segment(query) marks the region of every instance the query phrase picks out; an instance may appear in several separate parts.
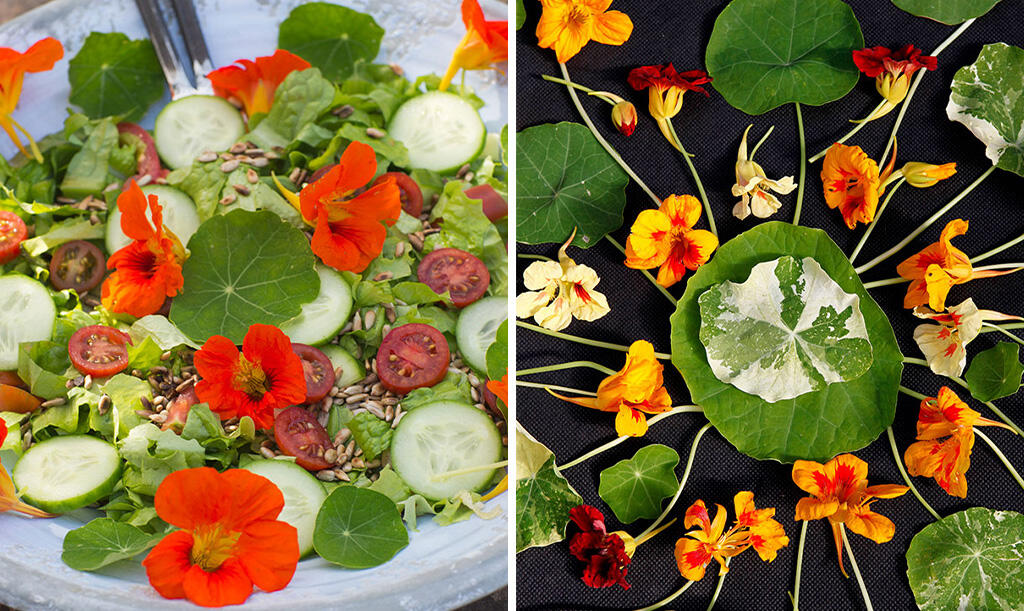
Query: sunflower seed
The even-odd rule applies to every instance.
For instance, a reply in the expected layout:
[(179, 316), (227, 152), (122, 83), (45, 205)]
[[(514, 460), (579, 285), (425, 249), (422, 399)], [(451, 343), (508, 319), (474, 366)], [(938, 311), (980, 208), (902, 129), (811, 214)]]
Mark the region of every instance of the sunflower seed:
[(474, 402), (476, 402), (480, 400), (480, 394), (476, 387), (472, 387), (470, 390), (471, 397)]
[(472, 181), (475, 176), (474, 172), (470, 171), (471, 172), (467, 172), (463, 178), (463, 180), (468, 181)]
[(395, 410), (393, 406), (387, 406), (385, 412), (385, 421), (390, 422), (394, 420), (395, 414)]
[(415, 233), (408, 236), (409, 241), (414, 250), (421, 251), (423, 247), (423, 237)]
[(322, 402), (321, 409), (324, 412), (329, 412), (333, 404), (333, 399), (329, 396), (324, 398)]
[(363, 329), (362, 318), (359, 312), (356, 311), (352, 319), (353, 331), (359, 331)]
[(351, 435), (351, 431), (346, 428), (341, 428), (335, 436), (334, 441), (336, 446), (342, 446), (348, 440)]
[(155, 414), (152, 411), (145, 409), (142, 410), (135, 410), (135, 413), (139, 416), (146, 418), (148, 418), (153, 415)]
[(385, 412), (378, 405), (374, 405), (370, 402), (364, 404), (367, 411), (371, 413), (379, 419), (384, 420), (385, 418)]
[(101, 415), (105, 415), (110, 408), (112, 403), (111, 398), (105, 394), (101, 396), (98, 406), (98, 413)]
[(481, 383), (479, 379), (475, 374), (471, 373), (470, 373), (468, 377), (468, 379), (471, 385), (475, 387), (475, 386), (479, 386)]
[(82, 385), (86, 390), (90, 389), (93, 383), (93, 379), (91, 375), (86, 375), (84, 378)]
[(229, 193), (219, 200), (220, 205), (225, 205), (225, 206), (229, 205), (233, 203), (237, 200), (237, 194), (228, 192)]
[(400, 401), (397, 397), (385, 397), (380, 400), (383, 405), (387, 406), (391, 406), (398, 405)]
[(460, 179), (464, 177), (470, 170), (470, 165), (467, 163), (460, 167), (455, 176)]
[(337, 480), (336, 475), (333, 470), (325, 470), (317, 472), (316, 476), (319, 480), (328, 482), (332, 482)]
[(369, 395), (365, 393), (357, 393), (359, 394), (352, 395), (346, 398), (345, 403), (351, 405), (359, 403), (363, 401), (369, 397)]
[(350, 476), (342, 469), (336, 469), (334, 472), (340, 481), (350, 482), (351, 480)]
[(395, 250), (395, 257), (398, 258), (404, 253), (406, 244), (404, 241), (397, 243)]
[(251, 184), (255, 184), (259, 181), (259, 177), (257, 173), (251, 168), (249, 168), (246, 173), (247, 181)]
[(386, 132), (380, 129), (373, 127), (368, 127), (366, 130), (366, 135), (372, 138), (379, 139), (386, 137)]
[(206, 163), (210, 162), (215, 161), (218, 157), (217, 153), (208, 150), (201, 153), (196, 159), (198, 161), (202, 163)]
[(159, 406), (163, 404), (167, 401), (166, 397), (162, 396), (157, 396), (153, 398), (152, 404), (155, 406)]
[(343, 119), (348, 117), (352, 115), (355, 110), (353, 106), (347, 104), (336, 108), (332, 109), (332, 114), (339, 117)]
[(40, 404), (40, 408), (46, 408), (60, 406), (65, 404), (67, 399), (58, 397), (57, 398), (51, 399)]
[(175, 392), (180, 393), (184, 392), (188, 387), (195, 383), (195, 378), (184, 379), (179, 385), (175, 387)]
[(404, 416), (406, 412), (397, 413), (391, 425), (392, 429), (396, 428), (399, 424), (399, 423)]
[(360, 469), (365, 468), (365, 463), (363, 459), (358, 457), (353, 459), (349, 462), (353, 468)]
[(365, 328), (369, 329), (373, 328), (376, 321), (376, 311), (370, 310), (365, 314), (363, 322)]
[(347, 473), (353, 469), (353, 467), (351, 463), (346, 463), (341, 467), (342, 471)]
[(394, 274), (389, 271), (385, 271), (377, 274), (373, 277), (373, 281), (377, 281), (377, 282), (391, 279)]
[(164, 424), (167, 419), (167, 414), (162, 412), (160, 413), (155, 413), (148, 417), (150, 421), (156, 424)]
[(365, 392), (364, 386), (360, 385), (352, 385), (344, 388), (342, 391), (344, 394), (348, 395)]
[(383, 386), (379, 381), (370, 387), (370, 393), (375, 396), (381, 396), (384, 394), (384, 390)]
[(248, 196), (251, 192), (250, 188), (244, 185), (240, 184), (233, 184), (232, 186), (235, 191), (239, 194), (243, 196)]
[(355, 451), (356, 444), (355, 440), (350, 440), (346, 446), (345, 451), (346, 456), (352, 456)]

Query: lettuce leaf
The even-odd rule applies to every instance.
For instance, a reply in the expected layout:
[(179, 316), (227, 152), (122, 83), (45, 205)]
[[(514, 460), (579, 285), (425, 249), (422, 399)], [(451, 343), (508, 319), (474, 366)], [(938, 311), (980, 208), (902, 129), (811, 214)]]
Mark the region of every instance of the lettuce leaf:
[(390, 423), (380, 419), (368, 412), (361, 412), (354, 415), (347, 425), (359, 448), (363, 450), (364, 460), (372, 460), (390, 448), (393, 433)]
[(180, 437), (172, 431), (162, 431), (153, 423), (143, 423), (133, 428), (121, 444), (120, 451), (126, 462), (123, 478), (123, 483), (127, 489), (141, 495), (154, 496), (158, 487), (165, 477), (174, 471), (205, 466), (205, 452), (202, 446), (197, 440)]
[(277, 147), (285, 147), (298, 137), (302, 130), (312, 124), (323, 113), (329, 109), (334, 97), (334, 87), (315, 67), (306, 70), (293, 72), (289, 74), (276, 90), (272, 107), (267, 115), (245, 138), (266, 149)]

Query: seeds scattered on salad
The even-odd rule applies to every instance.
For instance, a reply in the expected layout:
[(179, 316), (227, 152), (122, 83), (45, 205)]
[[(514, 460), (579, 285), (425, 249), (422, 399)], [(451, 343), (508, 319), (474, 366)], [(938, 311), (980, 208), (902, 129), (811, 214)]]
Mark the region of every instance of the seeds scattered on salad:
[(212, 151), (205, 151), (196, 158), (200, 163), (206, 163), (214, 161), (218, 159), (218, 154)]
[(251, 192), (250, 188), (244, 185), (240, 184), (233, 184), (232, 186), (235, 191), (239, 194), (243, 196), (248, 196)]
[(372, 127), (368, 127), (366, 130), (366, 135), (372, 138), (381, 139), (386, 137), (386, 132), (378, 128)]
[(240, 161), (236, 159), (230, 159), (229, 161), (225, 161), (220, 167), (220, 170), (225, 173), (230, 173), (237, 169), (240, 165)]
[(246, 172), (246, 176), (247, 180), (250, 184), (256, 184), (259, 180), (259, 175), (252, 168), (248, 168)]
[(342, 119), (346, 118), (350, 116), (354, 113), (354, 107), (346, 104), (336, 108), (332, 110), (332, 114)]
[(219, 200), (219, 204), (227, 206), (233, 204), (237, 199), (237, 194), (233, 193), (228, 193), (223, 197)]
[(236, 155), (245, 151), (247, 147), (246, 143), (240, 142), (233, 145), (229, 148), (229, 152)]
[(64, 405), (66, 403), (66, 399), (59, 397), (52, 399), (48, 400), (40, 404), (40, 408), (46, 408), (60, 406)]

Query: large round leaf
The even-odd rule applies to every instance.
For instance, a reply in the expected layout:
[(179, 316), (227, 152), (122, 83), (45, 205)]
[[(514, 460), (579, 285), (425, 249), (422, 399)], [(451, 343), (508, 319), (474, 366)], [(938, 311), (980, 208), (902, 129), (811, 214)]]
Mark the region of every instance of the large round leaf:
[(892, 0), (894, 5), (907, 12), (916, 16), (932, 19), (950, 25), (959, 24), (969, 19), (978, 17), (985, 14), (997, 4), (1000, 0)]
[[(823, 231), (779, 222), (768, 222), (751, 229), (723, 245), (713, 259), (699, 269), (690, 280), (672, 318), (672, 360), (683, 376), (694, 402), (704, 408), (706, 416), (738, 450), (755, 458), (790, 462), (797, 459), (826, 460), (837, 454), (862, 448), (876, 438), (893, 420), (903, 358), (898, 348), (893, 331), (885, 315), (867, 292), (846, 256)], [(755, 264), (785, 256), (800, 258), (811, 257), (845, 293), (857, 295), (873, 353), (873, 362), (867, 372), (849, 382), (836, 382), (794, 398), (771, 403), (719, 380), (710, 367), (705, 348), (699, 337), (701, 321), (698, 299), (707, 289), (726, 281), (741, 282), (747, 280)]]
[(849, 6), (839, 0), (733, 0), (717, 18), (707, 47), (705, 62), (716, 88), (731, 106), (750, 114), (760, 114), (789, 102), (820, 105), (839, 99), (852, 89), (860, 75), (852, 60), (852, 51), (864, 47), (864, 41), (858, 21)]
[(1021, 562), (1024, 557), (1024, 515), (1009, 511), (997, 511), (980, 507), (974, 507), (939, 520), (925, 527), (913, 539), (906, 555), (909, 582), (919, 608), (924, 611), (941, 611), (956, 609), (961, 611), (1018, 610), (1024, 608), (1024, 573)]

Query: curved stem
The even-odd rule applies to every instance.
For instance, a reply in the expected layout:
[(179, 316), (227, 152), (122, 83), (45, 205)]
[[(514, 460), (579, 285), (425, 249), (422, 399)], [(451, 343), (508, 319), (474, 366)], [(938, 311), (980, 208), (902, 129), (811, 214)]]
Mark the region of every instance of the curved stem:
[(971, 263), (976, 263), (1002, 252), (1010, 248), (1023, 241), (1024, 241), (1024, 233), (1022, 235), (982, 254), (970, 259)]
[(520, 253), (516, 253), (517, 258), (536, 260), (552, 262), (555, 260), (543, 255), (537, 254)]
[(527, 382), (516, 380), (515, 384), (522, 387), (558, 390), (564, 392), (571, 392), (586, 396), (595, 397), (598, 395), (594, 392), (588, 391), (563, 386), (539, 383)]
[(712, 210), (706, 193), (698, 173), (691, 159), (691, 155), (684, 148), (676, 132), (671, 119), (667, 119), (666, 122), (675, 145), (682, 154), (684, 158), (698, 189), (708, 221), (710, 231), (717, 237), (718, 235)]
[(773, 124), (759, 140), (756, 144), (751, 150), (748, 159), (751, 161), (753, 161), (754, 156), (759, 149), (764, 143), (774, 130), (775, 126)]
[(898, 388), (899, 392), (902, 392), (907, 395), (913, 398), (920, 400), (925, 400), (929, 398), (923, 394), (913, 390), (900, 385)]
[(675, 600), (677, 598), (696, 582), (689, 580), (679, 589), (664, 599), (652, 605), (635, 610), (637, 611), (653, 611), (661, 608)]
[(802, 523), (797, 553), (796, 564), (796, 571), (794, 585), (794, 590), (792, 596), (793, 611), (798, 611), (799, 593), (802, 569), (802, 564), (806, 535), (809, 521), (805, 520)]
[[(521, 321), (517, 321), (517, 326), (535, 331), (536, 332), (558, 338), (563, 339), (590, 346), (626, 352), (630, 349), (628, 346), (584, 338), (546, 329), (537, 325)], [(663, 360), (670, 360), (672, 355), (668, 354), (655, 352), (656, 358)]]
[(881, 205), (878, 209), (873, 220), (868, 226), (860, 240), (850, 256), (849, 259), (852, 264), (865, 244), (894, 194), (899, 187), (905, 182), (906, 178), (901, 178), (892, 188), (886, 196)]
[[(841, 144), (843, 143), (854, 135), (867, 124), (871, 122), (865, 119), (856, 123), (854, 127), (846, 134), (833, 142)], [(826, 155), (831, 145), (808, 159), (808, 163), (814, 163)], [(880, 108), (886, 104), (886, 100), (883, 99), (867, 116), (869, 118), (873, 116)]]
[(797, 196), (793, 220), (793, 225), (799, 225), (800, 216), (801, 214), (807, 163), (806, 152), (806, 142), (802, 118), (801, 107), (799, 103), (795, 103), (796, 118), (797, 122), (800, 151), (800, 161), (799, 178)]
[(560, 79), (543, 73), (540, 77), (544, 80), (568, 86), (587, 93), (589, 94), (597, 92), (592, 89), (565, 79)]
[(1017, 482), (1024, 490), (1024, 480), (1006, 457), (989, 437), (975, 427), (974, 430), (975, 435), (985, 441)]
[[(640, 270), (648, 280), (674, 305), (677, 305), (677, 300), (666, 288), (659, 284), (654, 276), (647, 270)], [(625, 256), (626, 252), (624, 247), (608, 234), (604, 237), (609, 242)]]
[(712, 424), (709, 422), (702, 427), (696, 434), (692, 442), (688, 460), (684, 472), (677, 489), (670, 502), (656, 520), (644, 531), (639, 536), (639, 538), (656, 529), (659, 524), (665, 520), (673, 508), (679, 497), (689, 477), (693, 464), (697, 447), (702, 436), (711, 428)]
[(909, 282), (909, 279), (898, 277), (888, 279), (875, 281), (864, 283), (864, 287), (868, 289), (891, 285), (899, 284)]
[[(721, 591), (726, 577), (728, 574), (727, 572), (721, 574), (711, 600), (707, 608), (707, 611), (712, 611)], [(727, 557), (725, 560), (725, 566), (728, 567), (732, 557)]]
[[(606, 443), (575, 459), (564, 465), (555, 467), (560, 471), (576, 466), (632, 438), (628, 436), (620, 436), (613, 440)], [(697, 406), (679, 406), (648, 419), (648, 427), (658, 422), (673, 415), (681, 413), (702, 413), (703, 409)]]
[(905, 468), (896, 444), (892, 427), (890, 425), (887, 429), (887, 434), (895, 461), (902, 476), (905, 482), (913, 494), (926, 510), (938, 521), (941, 517), (924, 499), (912, 482)]
[[(1012, 429), (1016, 433), (1021, 436), (1024, 436), (1024, 431), (1019, 427), (1003, 412), (991, 401), (981, 401), (984, 405)], [(922, 359), (908, 357), (904, 357), (903, 363), (908, 364), (912, 364), (927, 367), (929, 367), (928, 363)], [(962, 378), (956, 377), (949, 377), (950, 380), (962, 387), (969, 390), (969, 385)], [(1007, 328), (1011, 325), (1005, 325)], [(987, 330), (983, 328), (982, 331)]]
[(921, 233), (928, 228), (964, 198), (990, 175), (997, 167), (993, 165), (939, 210), (930, 217), (902, 241), (866, 264), (856, 268), (855, 271), (859, 274), (872, 268), (897, 253), (906, 246)]
[(867, 611), (873, 611), (873, 607), (870, 600), (867, 590), (851, 547), (846, 532), (845, 525), (840, 522), (840, 530), (845, 548), (858, 583), (867, 609)]
[(609, 375), (616, 373), (615, 371), (609, 368), (591, 361), (573, 361), (564, 363), (515, 371), (515, 376), (529, 375), (581, 367), (585, 367), (593, 369)]
[(1020, 269), (1024, 267), (1024, 263), (1016, 263), (1007, 263), (993, 264), (985, 266), (981, 266), (973, 268), (975, 272), (976, 271), (994, 270), (1011, 269), (1015, 270)]
[(994, 331), (1000, 332), (1014, 341), (1023, 345), (1024, 345), (1024, 339), (1023, 339), (1001, 327), (1001, 326), (986, 322), (982, 322), (983, 327), (991, 328)]
[[(634, 172), (622, 158), (601, 135), (580, 102), (575, 90), (572, 86), (568, 86), (567, 89), (573, 102), (585, 123), (602, 146), (619, 165), (647, 194), (654, 202), (656, 206), (660, 206), (661, 201)], [(572, 83), (564, 63), (560, 63), (559, 65), (565, 81)]]

